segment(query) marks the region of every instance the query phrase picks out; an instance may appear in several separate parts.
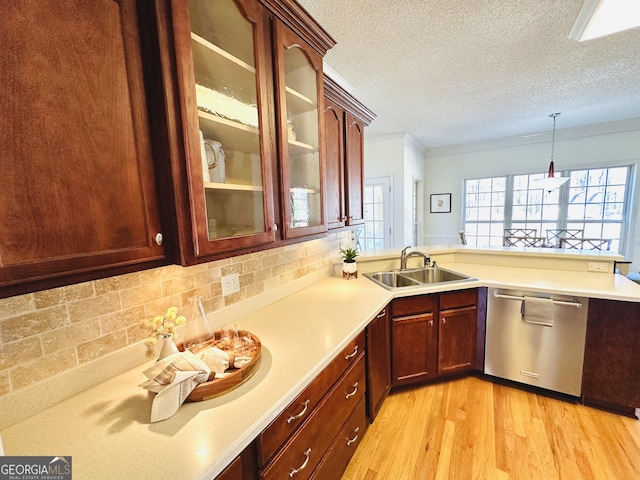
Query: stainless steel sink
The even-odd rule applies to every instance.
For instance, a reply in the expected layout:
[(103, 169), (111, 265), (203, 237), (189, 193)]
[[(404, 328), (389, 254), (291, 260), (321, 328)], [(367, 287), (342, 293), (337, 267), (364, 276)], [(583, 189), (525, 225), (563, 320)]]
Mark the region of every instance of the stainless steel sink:
[(439, 267), (424, 267), (424, 268), (400, 270), (387, 271), (371, 273), (364, 273), (363, 275), (378, 284), (388, 289), (393, 289), (424, 286), (429, 285), (453, 282), (471, 281), (476, 279)]
[(470, 279), (470, 277), (451, 271), (440, 268), (425, 268), (407, 271), (402, 272), (402, 275), (415, 280), (421, 283), (425, 283), (429, 284), (456, 281), (460, 281)]
[(392, 271), (394, 272), (380, 272), (369, 274), (365, 273), (364, 275), (378, 283), (386, 287), (395, 288), (414, 286), (418, 286), (419, 282), (403, 275), (398, 272)]

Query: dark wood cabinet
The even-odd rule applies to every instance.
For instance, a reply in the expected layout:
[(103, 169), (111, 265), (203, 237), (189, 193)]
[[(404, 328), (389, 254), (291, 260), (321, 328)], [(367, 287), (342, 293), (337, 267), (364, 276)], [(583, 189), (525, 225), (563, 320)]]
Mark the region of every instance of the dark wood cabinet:
[(43, 2), (34, 0), (6, 4), (3, 9), (0, 63), (3, 87), (0, 93), (0, 164), (5, 181), (0, 195), (0, 297), (100, 277), (164, 263), (164, 248), (158, 234), (162, 234), (157, 196), (144, 74), (140, 24), (135, 1)]
[(284, 239), (295, 238), (327, 232), (323, 193), (325, 187), (323, 150), (321, 140), (323, 136), (323, 91), (322, 56), (282, 22), (275, 21), (275, 64), (280, 165), (281, 197), (283, 216), (282, 227)]
[(255, 442), (252, 442), (244, 451), (215, 478), (215, 480), (258, 480), (258, 471), (255, 453)]
[(392, 387), (415, 383), (436, 377), (437, 371), (437, 324), (438, 294), (400, 298), (392, 300)]
[(392, 303), (392, 386), (401, 386), (472, 370), (477, 367), (478, 319), (478, 289), (468, 289), (459, 291), (394, 299)]
[(186, 265), (281, 245), (300, 238), (309, 238), (327, 232), (323, 205), (324, 163), (322, 148), (322, 57), (336, 42), (294, 1), (223, 0), (212, 2), (197, 0), (157, 1), (155, 5), (159, 51), (159, 75), (162, 79), (167, 116), (167, 150), (171, 165), (180, 262)]
[(329, 229), (344, 227), (346, 223), (345, 202), (344, 145), (344, 110), (334, 102), (325, 97), (324, 106), (324, 127), (325, 135), (324, 139), (326, 168), (326, 179), (325, 200), (327, 224)]
[[(294, 470), (298, 470), (295, 478), (309, 479), (316, 467), (327, 474), (338, 475), (338, 465), (346, 465), (368, 424), (360, 418), (366, 418), (365, 394), (367, 390), (365, 366), (366, 346), (365, 332), (361, 332), (329, 364), (256, 439), (257, 459), (261, 479), (284, 478)], [(343, 442), (344, 435), (348, 438)]]
[(445, 375), (469, 370), (473, 367), (475, 356), (477, 315), (477, 295), (475, 290), (464, 291), (442, 294), (440, 300), (438, 343), (438, 375)]
[(391, 356), (390, 333), (390, 316), (389, 307), (386, 307), (370, 322), (366, 329), (366, 352), (367, 374), (367, 409), (369, 421), (373, 422), (382, 404), (390, 391), (391, 381)]
[(327, 184), (325, 198), (327, 224), (329, 229), (364, 224), (363, 190), (364, 173), (364, 128), (375, 118), (374, 114), (330, 78), (325, 75), (324, 80), (325, 108), (324, 112), (325, 132), (324, 141)]
[(640, 307), (638, 303), (598, 299), (590, 299), (589, 304), (583, 373), (582, 394), (584, 403), (609, 409), (633, 416), (636, 408), (640, 408), (640, 328)]

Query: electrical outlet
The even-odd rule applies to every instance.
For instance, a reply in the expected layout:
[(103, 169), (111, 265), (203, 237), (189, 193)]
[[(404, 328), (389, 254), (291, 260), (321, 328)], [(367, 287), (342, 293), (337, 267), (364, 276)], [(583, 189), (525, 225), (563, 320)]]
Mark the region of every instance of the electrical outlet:
[(595, 272), (607, 272), (607, 264), (605, 263), (593, 262), (588, 262), (588, 271)]
[(223, 296), (227, 296), (231, 294), (239, 292), (240, 288), (239, 281), (239, 273), (234, 273), (229, 275), (223, 276), (221, 280), (222, 286), (222, 292)]

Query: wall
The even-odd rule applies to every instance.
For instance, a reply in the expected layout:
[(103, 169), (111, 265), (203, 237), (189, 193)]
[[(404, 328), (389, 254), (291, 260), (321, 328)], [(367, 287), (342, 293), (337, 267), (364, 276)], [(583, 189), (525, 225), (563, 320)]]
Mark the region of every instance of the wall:
[(423, 181), (424, 163), (424, 152), (421, 146), (408, 134), (404, 133), (368, 139), (365, 132), (364, 165), (364, 174), (365, 178), (377, 176), (390, 176), (392, 181), (392, 248), (399, 248), (411, 244), (412, 239), (411, 220), (411, 213), (412, 199), (411, 195), (413, 178)]
[[(551, 147), (551, 134), (543, 134), (533, 136), (508, 139), (480, 144), (457, 146), (427, 150), (425, 156), (425, 195), (428, 199), (429, 193), (452, 193), (452, 214), (431, 214), (426, 208), (424, 244), (458, 243), (458, 232), (461, 228), (462, 209), (461, 196), (464, 179), (506, 174), (535, 173), (546, 171), (549, 163)], [(611, 165), (636, 165), (636, 185), (640, 185), (640, 119), (631, 120), (574, 129), (558, 130), (556, 134), (555, 155), (556, 170)], [(639, 198), (637, 189), (633, 192), (631, 213), (633, 217), (625, 257), (634, 261), (632, 268), (636, 270), (640, 269), (640, 223), (637, 218)]]
[[(97, 361), (114, 355), (119, 364), (101, 363), (108, 372), (95, 372), (95, 377), (114, 375), (147, 361), (144, 344), (140, 343), (149, 333), (147, 322), (155, 316), (163, 314), (169, 306), (175, 305), (186, 315), (187, 298), (195, 294), (202, 296), (204, 308), (214, 328), (224, 322), (222, 312), (230, 307), (246, 303), (253, 297), (275, 291), (297, 280), (317, 274), (328, 276), (333, 272), (332, 262), (338, 258), (340, 241), (349, 231), (329, 234), (326, 238), (189, 267), (168, 266), (4, 299), (0, 299), (0, 397), (34, 387), (52, 377), (78, 369), (93, 368)], [(222, 297), (221, 276), (236, 272), (240, 275), (240, 292)]]

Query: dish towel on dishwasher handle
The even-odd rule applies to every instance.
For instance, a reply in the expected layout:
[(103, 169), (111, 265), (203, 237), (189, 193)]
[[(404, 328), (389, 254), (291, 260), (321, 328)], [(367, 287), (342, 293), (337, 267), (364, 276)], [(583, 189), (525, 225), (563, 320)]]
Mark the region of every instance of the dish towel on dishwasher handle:
[(554, 303), (552, 299), (548, 298), (544, 298), (525, 296), (522, 305), (522, 313), (524, 321), (528, 323), (554, 327)]

